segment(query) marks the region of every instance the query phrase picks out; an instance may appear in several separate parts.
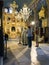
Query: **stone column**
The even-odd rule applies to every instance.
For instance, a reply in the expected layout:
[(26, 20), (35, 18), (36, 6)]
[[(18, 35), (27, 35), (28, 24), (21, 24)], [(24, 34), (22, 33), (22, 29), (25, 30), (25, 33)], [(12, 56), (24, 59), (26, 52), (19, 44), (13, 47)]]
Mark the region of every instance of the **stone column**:
[[(38, 34), (36, 34), (36, 28), (38, 28), (39, 24), (38, 17), (37, 10), (36, 7), (34, 11), (34, 15), (35, 27), (35, 33), (36, 43), (36, 47), (40, 46), (39, 45), (38, 40)], [(39, 31), (38, 30), (38, 32), (39, 32)]]
[(49, 5), (48, 7), (48, 44), (49, 42)]
[(48, 13), (47, 11), (48, 18), (47, 16), (48, 24), (48, 44), (49, 42), (49, 0), (46, 0), (47, 4)]

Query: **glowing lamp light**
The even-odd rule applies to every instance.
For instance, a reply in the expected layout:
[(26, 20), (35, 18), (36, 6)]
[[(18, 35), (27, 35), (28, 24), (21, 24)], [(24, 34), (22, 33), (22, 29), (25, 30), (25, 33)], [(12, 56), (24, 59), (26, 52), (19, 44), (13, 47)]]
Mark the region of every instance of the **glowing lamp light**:
[(6, 7), (4, 10), (7, 14), (8, 10)]
[(33, 21), (32, 20), (31, 25), (35, 25), (35, 22)]
[(9, 7), (9, 13), (12, 13), (13, 12), (11, 7), (10, 9)]

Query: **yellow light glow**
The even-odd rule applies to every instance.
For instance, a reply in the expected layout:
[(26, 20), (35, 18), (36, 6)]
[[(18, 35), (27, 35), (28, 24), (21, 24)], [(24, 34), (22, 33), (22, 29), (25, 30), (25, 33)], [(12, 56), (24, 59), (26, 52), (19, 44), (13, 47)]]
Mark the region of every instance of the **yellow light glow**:
[(33, 21), (32, 20), (31, 25), (35, 25), (35, 22)]

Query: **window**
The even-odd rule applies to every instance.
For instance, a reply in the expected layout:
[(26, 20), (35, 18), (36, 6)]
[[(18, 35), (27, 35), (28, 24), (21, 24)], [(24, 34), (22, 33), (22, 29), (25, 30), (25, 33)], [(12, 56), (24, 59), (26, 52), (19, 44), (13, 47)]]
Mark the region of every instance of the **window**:
[(9, 22), (10, 18), (9, 16), (7, 20), (8, 20)]
[(14, 31), (15, 31), (15, 27), (12, 27), (11, 30)]

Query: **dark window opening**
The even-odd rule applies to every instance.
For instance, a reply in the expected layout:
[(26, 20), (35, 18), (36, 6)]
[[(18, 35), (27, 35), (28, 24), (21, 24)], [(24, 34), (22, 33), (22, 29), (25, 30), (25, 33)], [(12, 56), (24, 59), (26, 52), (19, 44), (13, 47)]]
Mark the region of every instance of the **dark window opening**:
[(9, 22), (10, 18), (9, 16), (7, 20), (8, 20)]
[(14, 31), (15, 31), (15, 27), (12, 27), (11, 30)]

